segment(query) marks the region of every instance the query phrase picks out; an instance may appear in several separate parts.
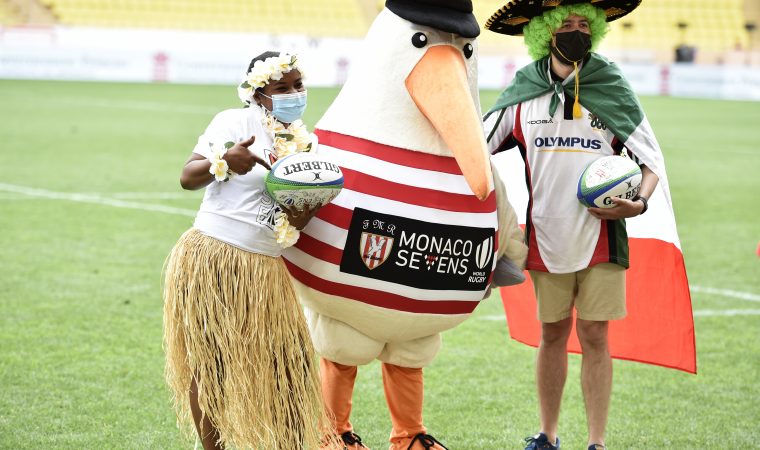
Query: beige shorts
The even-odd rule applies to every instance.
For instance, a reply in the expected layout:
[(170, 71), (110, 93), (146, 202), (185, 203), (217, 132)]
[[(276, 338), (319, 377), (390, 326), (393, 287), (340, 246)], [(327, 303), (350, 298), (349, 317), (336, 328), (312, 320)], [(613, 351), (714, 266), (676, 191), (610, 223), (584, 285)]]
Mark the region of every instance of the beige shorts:
[(591, 321), (604, 321), (620, 319), (626, 316), (625, 291), (625, 268), (619, 265), (611, 263), (601, 263), (577, 272), (560, 274), (537, 271), (530, 271), (538, 304), (538, 318), (541, 322), (548, 323), (558, 322), (571, 316), (573, 307), (575, 307), (578, 318)]

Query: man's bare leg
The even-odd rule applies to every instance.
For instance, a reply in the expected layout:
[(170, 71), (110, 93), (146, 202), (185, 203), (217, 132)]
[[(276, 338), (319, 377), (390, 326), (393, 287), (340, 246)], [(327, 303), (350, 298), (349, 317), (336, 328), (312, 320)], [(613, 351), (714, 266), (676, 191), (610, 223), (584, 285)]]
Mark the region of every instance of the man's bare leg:
[(581, 382), (586, 409), (589, 435), (588, 445), (595, 444), (604, 444), (605, 434), (611, 394), (612, 380), (612, 362), (608, 347), (608, 321), (589, 321), (578, 319), (576, 323), (577, 332), (583, 353), (582, 359)]
[(556, 442), (561, 400), (566, 379), (568, 362), (567, 357), (567, 342), (572, 326), (572, 317), (553, 323), (542, 323), (542, 335), (537, 356), (536, 375), (541, 425), (541, 430), (552, 443)]

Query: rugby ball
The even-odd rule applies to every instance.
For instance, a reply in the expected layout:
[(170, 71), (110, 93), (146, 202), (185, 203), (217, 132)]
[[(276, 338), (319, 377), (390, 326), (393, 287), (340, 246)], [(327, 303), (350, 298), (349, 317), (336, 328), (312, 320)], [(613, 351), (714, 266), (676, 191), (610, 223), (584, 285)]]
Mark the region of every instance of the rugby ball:
[(634, 161), (627, 157), (611, 155), (593, 161), (583, 172), (578, 182), (577, 197), (582, 204), (587, 207), (608, 208), (615, 206), (611, 198), (616, 197), (631, 200), (638, 194), (642, 177), (640, 168)]
[(344, 181), (342, 172), (339, 166), (328, 159), (317, 156), (309, 152), (302, 152), (289, 155), (277, 160), (272, 166), (265, 180), (266, 188), (269, 195), (280, 205), (294, 206), (299, 209), (308, 206), (325, 205), (337, 196), (343, 186)]

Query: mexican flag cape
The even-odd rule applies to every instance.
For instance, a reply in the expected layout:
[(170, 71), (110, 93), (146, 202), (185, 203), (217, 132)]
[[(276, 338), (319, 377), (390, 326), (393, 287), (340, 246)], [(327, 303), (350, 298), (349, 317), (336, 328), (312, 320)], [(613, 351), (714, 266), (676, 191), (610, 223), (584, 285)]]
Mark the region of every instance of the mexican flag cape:
[[(649, 202), (647, 214), (626, 220), (629, 243), (630, 266), (628, 270), (626, 290), (628, 315), (625, 319), (610, 322), (609, 337), (611, 354), (615, 358), (643, 362), (696, 373), (696, 351), (691, 300), (683, 256), (679, 242), (662, 152), (636, 96), (617, 66), (593, 52), (580, 70), (579, 102), (606, 124), (620, 141), (659, 177), (659, 183)], [(548, 74), (548, 58), (543, 58), (518, 71), (514, 81), (502, 94), (486, 116), (505, 108), (549, 93), (553, 96), (548, 113), (554, 115), (562, 90), (573, 96), (574, 84), (572, 80), (565, 84), (551, 80)], [(536, 301), (530, 276), (524, 284), (500, 289), (512, 339), (537, 347), (540, 340), (540, 323), (536, 317)], [(527, 195), (519, 152), (505, 152), (504, 170), (500, 170), (512, 203), (523, 226), (527, 207)], [(571, 352), (582, 353), (574, 330), (567, 348)]]

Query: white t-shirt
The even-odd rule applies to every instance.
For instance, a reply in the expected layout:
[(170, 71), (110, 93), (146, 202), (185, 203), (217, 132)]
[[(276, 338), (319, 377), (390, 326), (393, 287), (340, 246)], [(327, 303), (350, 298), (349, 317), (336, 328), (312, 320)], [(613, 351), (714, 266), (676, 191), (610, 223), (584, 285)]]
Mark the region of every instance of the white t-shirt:
[[(549, 114), (551, 93), (493, 113), (483, 125), (489, 137), (488, 145), (491, 152), (496, 151), (511, 134), (526, 150), (524, 156), (528, 188), (532, 203), (527, 214), (529, 222), (529, 252), (526, 264), (528, 269), (560, 273), (575, 272), (601, 262), (617, 262), (614, 247), (619, 244), (607, 242), (607, 224), (592, 216), (576, 197), (578, 181), (583, 170), (593, 161), (601, 157), (614, 154), (613, 145), (614, 135), (598, 118), (582, 107), (582, 118), (565, 120), (564, 96), (552, 118)], [(572, 76), (564, 82), (572, 82)]]
[[(204, 234), (244, 250), (276, 257), (281, 255), (281, 247), (276, 241), (274, 232), (275, 216), (279, 209), (273, 200), (265, 191), (265, 180), (268, 170), (257, 163), (252, 170), (244, 175), (236, 175), (224, 182), (213, 181), (206, 188), (204, 197), (193, 226)], [(208, 158), (211, 154), (210, 144), (238, 143), (255, 135), (255, 141), (248, 149), (270, 164), (276, 159), (272, 149), (272, 137), (261, 123), (262, 113), (259, 107), (254, 105), (248, 108), (225, 110), (216, 115), (205, 131), (199, 138), (193, 152)]]

